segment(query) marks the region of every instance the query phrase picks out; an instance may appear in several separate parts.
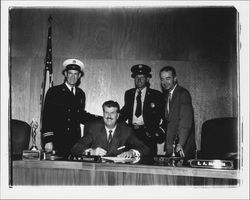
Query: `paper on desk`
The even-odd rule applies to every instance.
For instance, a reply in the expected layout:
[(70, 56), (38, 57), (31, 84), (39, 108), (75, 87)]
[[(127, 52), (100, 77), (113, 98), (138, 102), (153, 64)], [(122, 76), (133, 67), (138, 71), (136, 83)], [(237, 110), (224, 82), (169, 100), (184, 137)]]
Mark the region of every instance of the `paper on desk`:
[(102, 157), (102, 159), (107, 160), (113, 161), (115, 163), (135, 163), (139, 161), (140, 159), (140, 157), (129, 158), (119, 157), (112, 157), (104, 156), (106, 157)]

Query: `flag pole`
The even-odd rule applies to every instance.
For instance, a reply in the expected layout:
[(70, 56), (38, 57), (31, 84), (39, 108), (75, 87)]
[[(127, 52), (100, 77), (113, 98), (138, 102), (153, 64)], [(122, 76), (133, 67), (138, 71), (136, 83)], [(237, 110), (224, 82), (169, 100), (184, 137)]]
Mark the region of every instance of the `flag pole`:
[[(52, 19), (51, 14), (48, 19), (49, 24), (48, 31), (47, 41), (46, 56), (44, 62), (45, 66), (43, 74), (43, 80), (41, 88), (40, 103), (40, 109), (41, 107), (40, 114), (40, 132), (41, 134), (42, 132), (42, 127), (43, 113), (45, 96), (48, 89), (53, 86), (53, 79), (52, 60)], [(43, 143), (42, 134), (41, 135), (41, 139), (42, 145), (40, 146), (43, 146)]]

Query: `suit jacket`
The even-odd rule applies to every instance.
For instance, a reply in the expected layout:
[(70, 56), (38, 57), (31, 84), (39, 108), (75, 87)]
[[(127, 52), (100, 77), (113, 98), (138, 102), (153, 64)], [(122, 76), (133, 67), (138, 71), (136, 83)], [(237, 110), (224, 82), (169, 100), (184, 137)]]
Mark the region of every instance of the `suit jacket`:
[(62, 85), (55, 86), (49, 89), (46, 95), (45, 99), (43, 112), (42, 117), (42, 127), (43, 143), (53, 142), (55, 151), (58, 155), (67, 156), (70, 152), (73, 145), (80, 139), (81, 135), (80, 123), (84, 123), (96, 119), (96, 116), (88, 113), (85, 110), (85, 94), (80, 88), (76, 88), (76, 92), (74, 96), (65, 84), (60, 84)]
[(169, 108), (169, 112), (168, 116), (166, 113), (167, 129), (166, 150), (168, 154), (172, 152), (172, 146), (176, 137), (177, 134), (179, 138), (179, 142), (184, 148), (184, 152), (186, 156), (187, 156), (195, 150), (194, 127), (194, 115), (192, 103), (191, 96), (187, 89), (184, 88), (178, 85), (177, 85), (174, 91), (172, 96), (172, 100), (170, 102)]
[[(147, 130), (150, 134), (151, 135), (153, 140), (156, 142), (162, 143), (165, 139), (165, 133), (160, 129), (159, 128), (161, 121), (164, 117), (164, 99), (163, 94), (159, 91), (149, 88), (147, 88), (147, 89), (143, 105), (143, 110), (142, 117), (143, 115), (144, 125), (145, 125)], [(136, 88), (132, 88), (132, 89), (126, 91), (124, 99), (125, 103), (120, 113), (120, 119), (123, 121), (127, 121), (128, 119), (128, 123), (131, 127), (132, 125), (134, 101), (135, 96)], [(156, 133), (160, 134), (159, 135), (158, 137)]]
[[(111, 143), (110, 148), (108, 148), (108, 144), (106, 131), (103, 119), (102, 120), (98, 120), (90, 123), (85, 126), (84, 131), (84, 136), (76, 143), (72, 149), (72, 155), (77, 156), (81, 156), (84, 151), (85, 150), (89, 148), (94, 148), (100, 147), (106, 150), (107, 151), (107, 155), (112, 156), (116, 156), (127, 150), (132, 149), (138, 150), (140, 152), (141, 156), (145, 156), (149, 154), (149, 148), (141, 141), (135, 136), (132, 134), (132, 130), (127, 124), (122, 122), (117, 124)], [(127, 147), (118, 151), (118, 148), (123, 146)]]

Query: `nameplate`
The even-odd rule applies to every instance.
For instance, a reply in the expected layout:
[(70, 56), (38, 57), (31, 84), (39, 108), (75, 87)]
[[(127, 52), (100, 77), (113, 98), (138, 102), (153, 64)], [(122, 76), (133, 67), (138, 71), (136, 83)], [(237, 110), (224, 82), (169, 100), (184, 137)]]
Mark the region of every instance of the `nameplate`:
[(40, 151), (38, 150), (23, 150), (22, 153), (22, 159), (25, 160), (40, 160)]
[(189, 160), (189, 163), (191, 167), (200, 168), (204, 168), (221, 169), (234, 169), (233, 161), (229, 160), (215, 160), (199, 159), (192, 159), (194, 160)]
[(86, 155), (82, 155), (84, 156), (74, 157), (70, 157), (69, 161), (70, 160), (74, 161), (89, 162), (101, 162), (102, 160), (101, 161), (101, 156), (96, 156)]

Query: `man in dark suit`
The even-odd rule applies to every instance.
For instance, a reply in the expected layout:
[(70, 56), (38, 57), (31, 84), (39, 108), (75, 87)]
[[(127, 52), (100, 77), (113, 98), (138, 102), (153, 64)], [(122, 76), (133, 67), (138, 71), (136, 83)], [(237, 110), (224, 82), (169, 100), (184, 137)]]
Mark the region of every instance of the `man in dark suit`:
[(103, 119), (88, 123), (84, 128), (84, 136), (76, 143), (72, 149), (72, 156), (80, 156), (85, 154), (90, 153), (90, 155), (109, 156), (115, 156), (131, 158), (132, 157), (145, 156), (149, 153), (150, 149), (132, 134), (132, 130), (127, 124), (123, 122), (117, 123), (119, 117), (119, 113), (120, 109), (118, 103), (113, 101), (106, 101), (103, 105)]
[(63, 84), (56, 86), (50, 88), (47, 93), (45, 99), (43, 112), (42, 117), (42, 137), (44, 148), (46, 152), (50, 152), (55, 151), (55, 154), (60, 156), (67, 157), (70, 153), (70, 151), (74, 144), (80, 139), (81, 135), (80, 123), (85, 123), (89, 121), (93, 120), (98, 117), (85, 111), (85, 93), (78, 87), (81, 78), (84, 74), (83, 70), (84, 64), (80, 60), (74, 59), (68, 59), (64, 61), (63, 66), (64, 67), (63, 74), (65, 76), (65, 80)]
[(165, 134), (164, 129), (160, 127), (161, 122), (164, 117), (164, 98), (161, 92), (153, 89), (149, 89), (149, 80), (151, 77), (151, 69), (149, 66), (140, 64), (131, 67), (132, 77), (135, 81), (135, 88), (126, 91), (124, 99), (125, 103), (121, 111), (121, 120), (126, 121), (128, 120), (128, 124), (132, 127), (136, 136), (141, 140), (149, 147), (151, 151), (151, 155), (157, 155), (157, 143), (162, 143), (165, 139)]
[(192, 103), (191, 96), (188, 90), (178, 85), (177, 81), (176, 70), (170, 66), (165, 66), (160, 71), (160, 76), (162, 89), (164, 90), (165, 96), (165, 116), (167, 124), (167, 134), (165, 146), (166, 155), (171, 155), (173, 152), (182, 157), (187, 157), (194, 153), (195, 149), (194, 124), (194, 116)]

